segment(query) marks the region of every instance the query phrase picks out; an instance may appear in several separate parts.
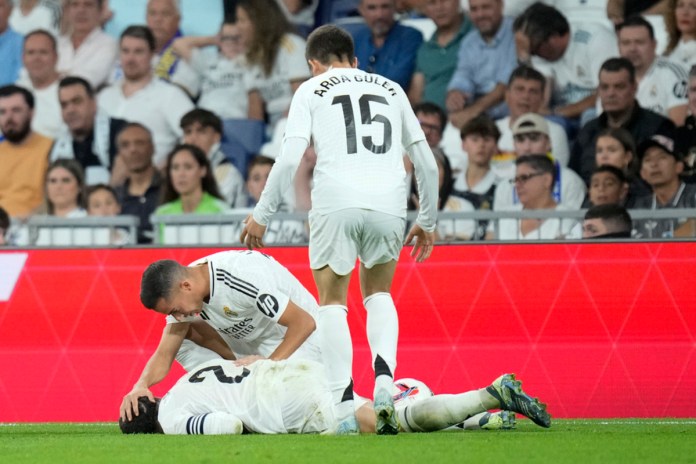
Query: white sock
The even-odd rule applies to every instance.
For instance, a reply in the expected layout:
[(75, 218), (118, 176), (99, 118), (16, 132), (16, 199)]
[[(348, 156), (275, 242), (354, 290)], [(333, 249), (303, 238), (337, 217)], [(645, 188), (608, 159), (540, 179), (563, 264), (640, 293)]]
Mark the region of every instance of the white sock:
[(456, 427), (457, 428), (465, 430), (477, 430), (481, 429), (479, 422), (481, 418), (487, 414), (487, 412), (481, 412), (467, 419), (461, 424)]
[(389, 293), (380, 292), (369, 296), (363, 301), (367, 314), (367, 338), (371, 349), (373, 364), (375, 371), (375, 392), (379, 389), (384, 388), (391, 392), (396, 364), (396, 355), (398, 339), (398, 315), (392, 298)]
[(337, 417), (340, 421), (354, 413), (353, 407), (352, 384), (352, 365), (353, 355), (352, 342), (347, 319), (347, 307), (342, 305), (328, 305), (320, 307), (317, 320), (317, 329), (323, 362), (336, 408)]
[(465, 421), (476, 414), (487, 411), (488, 407), (483, 401), (479, 390), (454, 395), (446, 394), (433, 396), (414, 403), (404, 408), (399, 408), (397, 412), (401, 425), (407, 432), (429, 432), (442, 430)]

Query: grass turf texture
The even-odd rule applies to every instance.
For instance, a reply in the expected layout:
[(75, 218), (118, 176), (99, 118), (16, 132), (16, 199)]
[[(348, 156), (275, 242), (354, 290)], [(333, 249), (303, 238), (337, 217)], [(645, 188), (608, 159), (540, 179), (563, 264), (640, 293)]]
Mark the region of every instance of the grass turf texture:
[(223, 462), (254, 463), (348, 463), (352, 464), (381, 463), (409, 463), (428, 464), (469, 462), (476, 463), (563, 463), (568, 462), (587, 463), (602, 462), (696, 463), (696, 421), (672, 419), (620, 419), (616, 420), (555, 420), (551, 429), (541, 429), (527, 420), (519, 420), (516, 431), (462, 431), (425, 434), (400, 434), (396, 436), (341, 436), (286, 435), (204, 436), (122, 435), (116, 424), (0, 424), (0, 461), (4, 463), (149, 463), (166, 462), (219, 463)]

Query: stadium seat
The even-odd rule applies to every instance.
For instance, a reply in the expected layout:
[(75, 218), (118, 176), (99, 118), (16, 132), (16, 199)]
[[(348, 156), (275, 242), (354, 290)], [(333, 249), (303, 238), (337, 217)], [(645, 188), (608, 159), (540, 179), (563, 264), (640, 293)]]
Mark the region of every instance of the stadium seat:
[(220, 148), (245, 178), (247, 169), (247, 164), (250, 159), (258, 153), (265, 140), (265, 123), (262, 121), (246, 119), (228, 119), (223, 121), (223, 136)]

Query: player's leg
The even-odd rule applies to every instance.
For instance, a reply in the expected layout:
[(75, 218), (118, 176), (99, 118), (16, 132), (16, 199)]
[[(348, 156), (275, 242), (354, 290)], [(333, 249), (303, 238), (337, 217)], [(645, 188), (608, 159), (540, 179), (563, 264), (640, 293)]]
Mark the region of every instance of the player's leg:
[(402, 246), (402, 240), (405, 222), (402, 218), (382, 214), (370, 211), (368, 215), (360, 249), (360, 284), (367, 315), (366, 330), (371, 351), (375, 376), (374, 399), (377, 418), (377, 434), (391, 434), (398, 432), (392, 397), (392, 388), (396, 363), (396, 357), (398, 338), (398, 315), (390, 293), (397, 262)]
[(320, 305), (317, 323), (317, 330), (322, 356), (330, 386), (336, 406), (336, 416), (340, 423), (339, 432), (351, 433), (358, 431), (354, 416), (352, 370), (352, 343), (347, 318), (347, 295), (350, 278), (357, 256), (357, 248), (352, 237), (356, 227), (345, 212), (341, 211), (326, 215), (309, 213), (311, 235), (309, 247), (310, 264), (318, 291)]
[[(347, 320), (347, 294), (350, 274), (344, 276), (336, 275), (328, 265), (320, 269), (313, 269), (314, 279), (320, 296), (317, 329), (322, 355), (322, 360), (325, 367), (336, 407), (336, 414), (339, 422), (343, 422), (352, 417), (354, 413), (353, 406), (352, 357), (353, 359), (352, 342)], [(349, 428), (356, 428), (349, 424), (344, 424)], [(349, 432), (358, 430), (346, 430)]]

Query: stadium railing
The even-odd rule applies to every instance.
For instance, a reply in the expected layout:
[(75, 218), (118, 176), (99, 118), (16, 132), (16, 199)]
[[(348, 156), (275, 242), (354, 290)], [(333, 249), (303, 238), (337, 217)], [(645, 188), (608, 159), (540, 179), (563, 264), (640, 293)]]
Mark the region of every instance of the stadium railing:
[(92, 216), (81, 218), (62, 218), (50, 216), (36, 216), (28, 219), (26, 223), (13, 227), (13, 232), (16, 236), (15, 241), (18, 245), (35, 246), (92, 246), (133, 245), (137, 244), (137, 228), (139, 224), (139, 218), (132, 216), (116, 216), (110, 217)]

